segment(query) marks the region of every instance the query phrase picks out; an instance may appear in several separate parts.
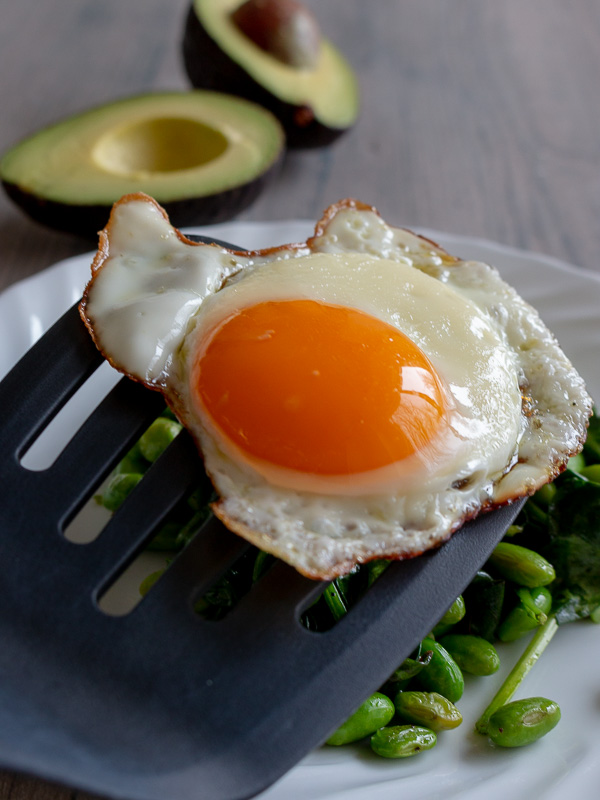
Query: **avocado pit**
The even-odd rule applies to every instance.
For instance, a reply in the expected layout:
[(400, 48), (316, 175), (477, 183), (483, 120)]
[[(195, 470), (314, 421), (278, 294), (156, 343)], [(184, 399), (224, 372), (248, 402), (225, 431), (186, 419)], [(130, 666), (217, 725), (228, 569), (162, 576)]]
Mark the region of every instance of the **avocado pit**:
[(247, 0), (232, 13), (232, 20), (242, 32), (260, 48), (291, 67), (313, 69), (318, 61), (320, 46), (320, 30), (315, 18), (305, 6), (295, 0)]
[(344, 57), (324, 35), (308, 10), (295, 0), (192, 0), (185, 27), (182, 45), (183, 61), (189, 80), (195, 88), (210, 89), (244, 97), (267, 108), (278, 118), (286, 133), (288, 147), (300, 148), (317, 147), (330, 144), (353, 126), (358, 116), (359, 104), (358, 83), (353, 69)]

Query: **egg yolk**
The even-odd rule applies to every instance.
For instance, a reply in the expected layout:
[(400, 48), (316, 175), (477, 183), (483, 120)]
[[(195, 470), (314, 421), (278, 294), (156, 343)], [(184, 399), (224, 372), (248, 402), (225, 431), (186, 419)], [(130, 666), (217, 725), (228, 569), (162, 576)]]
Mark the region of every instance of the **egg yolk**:
[(192, 392), (219, 431), (248, 457), (293, 470), (321, 475), (348, 475), (384, 467), (417, 453), (435, 436), (446, 410), (441, 382), (428, 358), (409, 338), (389, 324), (359, 310), (308, 300), (265, 301), (239, 310), (210, 332), (201, 343), (192, 376)]

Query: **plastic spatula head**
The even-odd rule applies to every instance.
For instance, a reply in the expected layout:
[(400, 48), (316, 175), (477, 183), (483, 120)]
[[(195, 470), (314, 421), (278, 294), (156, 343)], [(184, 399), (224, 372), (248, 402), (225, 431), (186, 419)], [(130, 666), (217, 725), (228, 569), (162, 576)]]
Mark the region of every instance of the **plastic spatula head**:
[(233, 800), (251, 797), (268, 787), (329, 735), (410, 654), (479, 569), (523, 504), (504, 507), (467, 524), (439, 549), (412, 560), (392, 564), (348, 613), (328, 632), (310, 632), (300, 622), (301, 613), (324, 588), (278, 561), (221, 622), (210, 622), (195, 613), (194, 603), (249, 547), (211, 517), (132, 613), (116, 617), (104, 613), (97, 602), (103, 591), (146, 546), (170, 510), (197, 484), (203, 467), (187, 434), (177, 437), (98, 536), (88, 544), (75, 544), (64, 536), (65, 527), (162, 407), (161, 397), (123, 378), (90, 416), (49, 469), (34, 472), (23, 467), (20, 460), (31, 443), (102, 361), (74, 307), (36, 344), (0, 385), (0, 484), (1, 488), (0, 543), (3, 571), (0, 594), (0, 764), (109, 796), (146, 800), (192, 799)]

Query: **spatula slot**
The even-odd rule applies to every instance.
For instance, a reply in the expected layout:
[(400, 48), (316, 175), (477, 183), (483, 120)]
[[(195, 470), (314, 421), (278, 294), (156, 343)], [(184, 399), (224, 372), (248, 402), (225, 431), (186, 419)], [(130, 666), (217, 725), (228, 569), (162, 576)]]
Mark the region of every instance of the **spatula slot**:
[(167, 518), (202, 480), (206, 480), (193, 443), (186, 434), (176, 438), (162, 455), (150, 468), (131, 493), (110, 519), (98, 538), (87, 547), (96, 566), (111, 570), (106, 581), (112, 581), (117, 573), (123, 570), (136, 554), (148, 545)]
[(53, 464), (72, 438), (73, 432), (81, 427), (89, 415), (102, 401), (119, 380), (122, 377), (105, 362), (101, 365), (67, 401), (56, 415), (29, 446), (22, 456), (20, 462), (23, 467), (35, 471), (45, 470)]
[[(101, 506), (94, 496), (88, 500), (65, 527), (63, 533), (64, 537), (69, 541), (73, 543), (82, 545), (91, 543), (97, 538), (108, 523), (110, 519), (110, 512)], [(102, 486), (98, 488), (102, 490)]]
[(257, 582), (265, 578), (276, 562), (275, 558), (250, 545), (243, 553), (208, 589), (193, 598), (193, 604), (195, 612), (204, 619), (216, 622), (227, 616), (252, 589)]
[(102, 357), (89, 336), (85, 333), (75, 304), (49, 330), (23, 357), (7, 375), (0, 386), (0, 403), (3, 413), (0, 423), (0, 438), (6, 451), (13, 453), (20, 459), (39, 435), (69, 399), (98, 367), (102, 362)]
[(195, 605), (199, 598), (206, 594), (221, 578), (251, 547), (247, 542), (229, 531), (216, 518), (211, 516), (185, 548), (168, 563), (163, 562), (163, 570), (144, 597), (144, 603), (159, 608), (162, 616), (167, 608), (176, 613), (184, 607), (200, 621), (201, 616), (195, 612)]

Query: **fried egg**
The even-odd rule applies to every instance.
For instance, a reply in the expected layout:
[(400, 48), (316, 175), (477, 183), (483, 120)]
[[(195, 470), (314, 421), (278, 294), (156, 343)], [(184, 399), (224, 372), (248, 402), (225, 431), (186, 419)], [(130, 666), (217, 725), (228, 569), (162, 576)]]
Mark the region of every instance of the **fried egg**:
[(441, 544), (466, 520), (486, 510), (530, 494), (557, 475), (582, 447), (593, 404), (580, 377), (534, 309), (488, 265), (451, 256), (434, 243), (407, 230), (389, 226), (373, 208), (348, 199), (328, 208), (309, 241), (250, 253), (190, 241), (171, 225), (165, 213), (152, 198), (136, 193), (117, 202), (101, 238), (79, 312), (98, 346), (114, 367), (162, 394), (196, 441), (219, 498), (213, 511), (229, 528), (312, 578), (331, 579), (372, 558), (410, 558)]

